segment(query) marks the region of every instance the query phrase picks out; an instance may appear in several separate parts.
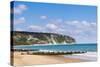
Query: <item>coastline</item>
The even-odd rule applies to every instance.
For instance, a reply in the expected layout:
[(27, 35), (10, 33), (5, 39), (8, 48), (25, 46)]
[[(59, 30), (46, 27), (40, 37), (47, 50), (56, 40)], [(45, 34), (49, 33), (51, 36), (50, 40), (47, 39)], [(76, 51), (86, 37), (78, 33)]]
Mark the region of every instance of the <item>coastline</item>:
[(13, 54), (13, 58), (11, 57), (13, 60), (13, 65), (16, 66), (22, 66), (35, 65), (49, 64), (55, 64), (68, 63), (78, 62), (82, 62), (82, 60), (74, 58), (67, 58), (62, 55), (29, 55), (27, 54), (21, 55), (22, 52), (18, 52), (14, 51)]

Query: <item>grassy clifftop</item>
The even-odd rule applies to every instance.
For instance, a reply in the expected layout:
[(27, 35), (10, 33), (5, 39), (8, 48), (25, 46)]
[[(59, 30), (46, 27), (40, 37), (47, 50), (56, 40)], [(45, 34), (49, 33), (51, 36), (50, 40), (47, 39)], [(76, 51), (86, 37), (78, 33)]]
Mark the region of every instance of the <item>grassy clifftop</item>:
[(70, 36), (60, 35), (62, 34), (50, 33), (37, 32), (33, 32), (19, 31), (12, 31), (12, 33), (13, 45), (26, 45), (39, 44), (64, 44), (71, 43), (69, 44), (74, 43), (76, 42), (74, 38)]

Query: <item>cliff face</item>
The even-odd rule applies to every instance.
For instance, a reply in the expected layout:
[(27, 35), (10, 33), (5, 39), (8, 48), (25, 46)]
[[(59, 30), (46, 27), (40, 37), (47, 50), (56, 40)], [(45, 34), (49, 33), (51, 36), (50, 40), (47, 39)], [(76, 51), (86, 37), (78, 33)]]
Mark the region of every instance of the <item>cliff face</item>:
[(69, 44), (74, 43), (75, 43), (75, 39), (69, 36), (61, 35), (62, 34), (48, 33), (34, 32), (29, 32), (21, 31), (23, 32), (17, 31), (13, 31), (12, 33), (13, 45), (30, 45), (34, 44), (32, 45), (37, 44), (64, 44), (71, 43)]

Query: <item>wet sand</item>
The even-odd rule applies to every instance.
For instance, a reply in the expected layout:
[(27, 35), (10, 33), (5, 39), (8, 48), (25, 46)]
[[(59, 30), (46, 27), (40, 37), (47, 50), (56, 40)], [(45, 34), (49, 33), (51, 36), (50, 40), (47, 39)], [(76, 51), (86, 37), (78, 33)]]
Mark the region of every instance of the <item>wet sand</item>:
[(13, 65), (16, 66), (21, 66), (34, 65), (48, 64), (55, 64), (68, 63), (76, 62), (80, 62), (83, 61), (79, 59), (67, 58), (66, 58), (62, 55), (26, 55), (28, 54), (21, 55), (21, 52), (14, 52), (13, 55), (13, 59), (12, 57), (13, 61)]

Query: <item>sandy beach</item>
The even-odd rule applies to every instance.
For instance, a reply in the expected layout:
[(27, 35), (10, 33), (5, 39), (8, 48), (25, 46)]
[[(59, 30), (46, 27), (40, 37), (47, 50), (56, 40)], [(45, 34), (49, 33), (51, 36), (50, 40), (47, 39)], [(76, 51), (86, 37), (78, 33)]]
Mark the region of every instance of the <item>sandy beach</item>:
[(13, 55), (13, 59), (12, 57), (13, 61), (13, 65), (16, 66), (22, 66), (26, 65), (24, 66), (31, 65), (35, 65), (48, 64), (58, 64), (65, 63), (78, 62), (83, 61), (79, 59), (70, 58), (66, 58), (62, 55), (26, 55), (28, 54), (21, 55), (21, 52), (14, 52)]

